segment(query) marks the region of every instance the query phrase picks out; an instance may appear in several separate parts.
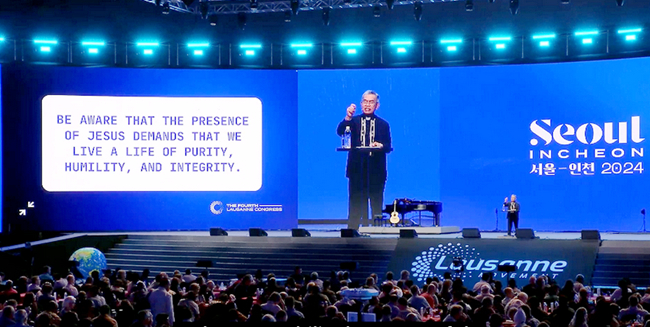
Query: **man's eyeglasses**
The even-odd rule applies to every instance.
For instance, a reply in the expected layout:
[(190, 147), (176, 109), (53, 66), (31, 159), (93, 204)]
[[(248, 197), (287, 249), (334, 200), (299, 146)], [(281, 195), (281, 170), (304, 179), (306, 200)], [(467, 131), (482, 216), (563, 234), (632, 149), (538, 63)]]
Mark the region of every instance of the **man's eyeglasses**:
[(369, 104), (373, 105), (376, 104), (376, 101), (374, 100), (362, 100), (362, 104)]

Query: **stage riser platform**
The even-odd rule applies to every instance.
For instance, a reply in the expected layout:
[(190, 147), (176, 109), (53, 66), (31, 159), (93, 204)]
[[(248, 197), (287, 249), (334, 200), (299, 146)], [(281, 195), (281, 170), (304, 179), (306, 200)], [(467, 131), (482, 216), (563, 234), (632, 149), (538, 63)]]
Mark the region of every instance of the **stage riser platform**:
[[(593, 268), (587, 270), (593, 286), (614, 286), (623, 277), (629, 277), (640, 288), (648, 285), (650, 273), (650, 241), (605, 241), (601, 243), (576, 240), (553, 240), (444, 239), (352, 238), (328, 237), (301, 238), (283, 237), (202, 236), (129, 235), (106, 253), (109, 268), (118, 268), (140, 272), (147, 267), (154, 275), (161, 271), (171, 273), (175, 270), (193, 269), (197, 273), (204, 269), (195, 265), (198, 260), (212, 260), (215, 267), (209, 268), (211, 278), (220, 281), (227, 281), (242, 273), (253, 273), (259, 268), (266, 274), (273, 271), (280, 278), (292, 274), (295, 266), (301, 266), (305, 275), (316, 270), (322, 278), (329, 278), (330, 271), (339, 271), (341, 262), (359, 262), (359, 269), (351, 272), (352, 279), (361, 282), (371, 273), (382, 275), (390, 268), (397, 275), (401, 269), (409, 270), (413, 259), (401, 252), (400, 248), (411, 247), (417, 251), (444, 246), (477, 248), (472, 264), (476, 265), (479, 259), (499, 259), (500, 252), (506, 253), (504, 259), (525, 260), (553, 260), (554, 254), (571, 251), (577, 247), (593, 246), (593, 256), (576, 255), (573, 260), (582, 260), (582, 264)], [(517, 249), (526, 254), (519, 258), (507, 253), (515, 253), (504, 249)], [(524, 271), (517, 275), (519, 285), (525, 281)], [(471, 283), (478, 279), (476, 273), (466, 279)], [(437, 266), (439, 259), (433, 258), (429, 267)], [(394, 265), (394, 260), (404, 260), (402, 265)], [(569, 261), (571, 267), (576, 262)]]
[(597, 257), (592, 280), (593, 285), (599, 285), (616, 286), (619, 280), (624, 277), (628, 277), (638, 286), (648, 286), (650, 278), (650, 242), (645, 242), (633, 241), (629, 242), (621, 241), (603, 241)]
[(214, 267), (208, 269), (213, 280), (229, 280), (242, 273), (252, 273), (261, 268), (264, 274), (272, 272), (279, 276), (285, 277), (293, 273), (295, 266), (302, 266), (304, 273), (318, 272), (322, 278), (328, 278), (331, 271), (339, 271), (341, 262), (359, 262), (359, 270), (351, 272), (353, 278), (364, 278), (373, 272), (385, 271), (397, 241), (396, 239), (378, 239), (370, 242), (366, 239), (262, 237), (241, 237), (221, 236), (211, 237), (161, 236), (148, 236), (132, 235), (106, 253), (107, 261), (110, 268), (118, 268), (140, 272), (147, 267), (154, 274), (161, 271), (170, 273), (176, 270), (193, 269), (196, 273), (204, 269), (195, 265), (198, 260), (212, 260)]

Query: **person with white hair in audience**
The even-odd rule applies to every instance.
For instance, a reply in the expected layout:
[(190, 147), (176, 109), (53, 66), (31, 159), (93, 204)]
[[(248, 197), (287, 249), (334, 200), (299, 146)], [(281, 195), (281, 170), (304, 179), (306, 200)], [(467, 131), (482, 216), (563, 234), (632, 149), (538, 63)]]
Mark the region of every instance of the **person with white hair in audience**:
[(519, 294), (506, 305), (505, 310), (506, 313), (510, 311), (511, 308), (519, 308), (528, 301), (528, 297), (526, 293), (524, 292), (520, 292)]
[(76, 301), (75, 297), (72, 296), (68, 296), (63, 299), (63, 301), (60, 312), (60, 316), (62, 317), (65, 313), (74, 311)]
[(490, 286), (485, 284), (481, 286), (480, 292), (481, 293), (476, 296), (476, 300), (481, 301), (486, 298), (489, 298), (494, 299), (494, 294), (493, 296), (490, 292), (491, 290)]
[(514, 313), (513, 321), (515, 325), (515, 327), (524, 327), (526, 324), (526, 316), (522, 308), (518, 308), (515, 314)]

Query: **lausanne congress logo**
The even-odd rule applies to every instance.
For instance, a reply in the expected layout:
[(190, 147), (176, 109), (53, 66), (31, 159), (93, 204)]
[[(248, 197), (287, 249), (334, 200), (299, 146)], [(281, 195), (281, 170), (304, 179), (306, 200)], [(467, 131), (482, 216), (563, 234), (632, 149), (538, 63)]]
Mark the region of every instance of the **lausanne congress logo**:
[(210, 210), (213, 214), (218, 215), (222, 213), (223, 211), (223, 203), (220, 201), (213, 201), (210, 205)]

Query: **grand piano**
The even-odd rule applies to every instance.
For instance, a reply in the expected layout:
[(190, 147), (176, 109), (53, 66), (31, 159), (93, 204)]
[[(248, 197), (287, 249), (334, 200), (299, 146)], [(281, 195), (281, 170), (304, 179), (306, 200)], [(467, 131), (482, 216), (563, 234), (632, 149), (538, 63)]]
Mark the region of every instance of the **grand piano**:
[(399, 214), (401, 218), (399, 224), (404, 225), (404, 218), (407, 213), (416, 212), (418, 213), (419, 221), (419, 227), (421, 224), (422, 212), (431, 212), (433, 219), (433, 226), (438, 227), (440, 226), (440, 215), (442, 211), (442, 202), (432, 201), (426, 201), (406, 199), (396, 199), (394, 203), (387, 204), (382, 212), (389, 215), (395, 211)]

